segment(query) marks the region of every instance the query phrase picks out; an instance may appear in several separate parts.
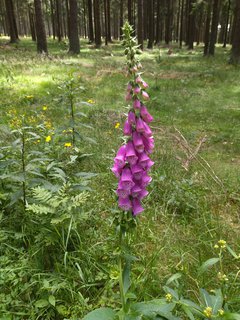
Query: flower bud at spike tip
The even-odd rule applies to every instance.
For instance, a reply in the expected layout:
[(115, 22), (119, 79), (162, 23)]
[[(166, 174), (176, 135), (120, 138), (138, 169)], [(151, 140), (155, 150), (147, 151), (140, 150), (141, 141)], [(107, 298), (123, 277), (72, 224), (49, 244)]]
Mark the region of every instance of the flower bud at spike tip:
[(149, 156), (153, 150), (154, 146), (154, 140), (152, 136), (152, 132), (148, 124), (154, 120), (144, 104), (143, 100), (149, 100), (149, 94), (145, 91), (149, 86), (143, 79), (139, 71), (142, 67), (136, 55), (137, 50), (136, 41), (131, 35), (133, 31), (130, 25), (126, 23), (123, 28), (124, 38), (125, 54), (127, 58), (127, 65), (128, 75), (132, 78), (128, 81), (125, 99), (131, 105), (123, 128), (123, 132), (126, 137), (126, 143), (120, 147), (114, 160), (114, 164), (112, 171), (118, 179), (118, 187), (116, 191), (118, 198), (118, 202), (119, 208), (125, 211), (131, 211), (133, 216), (140, 214), (144, 209), (140, 201), (148, 195), (146, 188), (152, 179), (148, 174), (150, 169), (154, 163)]

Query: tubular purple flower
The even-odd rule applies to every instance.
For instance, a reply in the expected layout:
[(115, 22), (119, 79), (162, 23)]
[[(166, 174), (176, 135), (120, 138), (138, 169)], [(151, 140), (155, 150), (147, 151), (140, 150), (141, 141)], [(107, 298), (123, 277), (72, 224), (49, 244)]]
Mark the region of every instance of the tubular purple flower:
[(142, 91), (142, 96), (144, 100), (149, 100), (149, 96), (147, 92), (146, 91)]
[(141, 76), (138, 75), (135, 80), (136, 83), (141, 84), (143, 81), (141, 77)]
[(134, 133), (133, 131), (133, 143), (135, 148), (138, 153), (142, 153), (144, 150), (144, 145), (142, 137), (139, 133), (135, 131)]
[(145, 172), (142, 177), (141, 184), (144, 189), (152, 180), (153, 179), (149, 176), (148, 176), (146, 172)]
[(136, 99), (133, 101), (133, 108), (136, 109), (140, 109), (141, 108), (141, 104), (140, 100)]
[(143, 120), (147, 123), (149, 123), (153, 121), (153, 118), (148, 111), (146, 107), (147, 106), (142, 105), (140, 111), (141, 116)]
[(131, 171), (133, 175), (133, 178), (136, 180), (141, 180), (143, 173), (143, 169), (140, 165), (136, 164), (132, 166), (131, 167)]
[(146, 131), (145, 127), (145, 123), (144, 122), (141, 118), (137, 118), (136, 123), (136, 131), (140, 133), (144, 133)]
[(135, 184), (131, 191), (131, 196), (134, 198), (139, 197), (141, 193), (143, 190), (140, 185)]
[(154, 141), (153, 137), (148, 137), (142, 136), (142, 140), (144, 145), (145, 151), (148, 153), (152, 153), (154, 146)]
[(152, 137), (152, 132), (150, 128), (146, 123), (142, 121), (143, 123), (144, 131), (143, 132), (144, 136), (148, 137)]
[(141, 200), (147, 196), (149, 192), (145, 189), (142, 189), (142, 190), (139, 194), (138, 198)]
[(135, 125), (136, 121), (136, 117), (134, 112), (132, 111), (131, 110), (128, 114), (128, 121), (130, 125)]
[(126, 156), (126, 146), (124, 145), (120, 147), (118, 151), (114, 160), (115, 164), (120, 168), (123, 168), (125, 166)]
[(125, 95), (125, 100), (128, 101), (132, 100), (132, 95), (129, 93), (127, 93), (126, 97)]
[(124, 189), (121, 183), (122, 182), (119, 182), (118, 187), (116, 192), (119, 197), (120, 198), (124, 198), (122, 199), (128, 198), (130, 194), (130, 190)]
[(129, 141), (126, 146), (126, 158), (127, 162), (131, 165), (135, 165), (137, 163), (138, 159), (134, 146), (132, 141)]
[(133, 91), (133, 92), (135, 95), (140, 93), (141, 90), (140, 87), (138, 87), (138, 86), (134, 88)]
[(114, 165), (111, 170), (112, 170), (112, 171), (117, 178), (120, 178), (122, 171), (122, 169), (118, 166), (115, 164)]
[(130, 199), (128, 198), (119, 198), (118, 203), (120, 208), (125, 211), (130, 211), (128, 210), (132, 209), (132, 204)]
[(132, 86), (130, 82), (129, 82), (127, 86), (127, 92), (131, 92), (132, 88)]
[(123, 131), (124, 135), (129, 136), (133, 135), (132, 134), (132, 127), (129, 123), (127, 119), (124, 125)]
[(150, 158), (149, 161), (147, 163), (146, 169), (147, 171), (151, 169), (150, 168), (154, 165), (154, 163)]
[(132, 179), (132, 174), (129, 168), (124, 168), (122, 172), (121, 178), (120, 181), (122, 187), (126, 190), (131, 190), (131, 189), (134, 185), (135, 184)]
[(138, 160), (138, 164), (144, 169), (146, 169), (149, 161), (150, 159), (148, 155), (144, 152), (140, 154)]
[(134, 198), (132, 201), (132, 205), (133, 215), (135, 216), (139, 214), (144, 211), (144, 209), (141, 205), (141, 203), (139, 199), (138, 198)]
[(142, 81), (142, 85), (144, 89), (145, 87), (145, 89), (149, 87), (147, 83), (144, 81)]

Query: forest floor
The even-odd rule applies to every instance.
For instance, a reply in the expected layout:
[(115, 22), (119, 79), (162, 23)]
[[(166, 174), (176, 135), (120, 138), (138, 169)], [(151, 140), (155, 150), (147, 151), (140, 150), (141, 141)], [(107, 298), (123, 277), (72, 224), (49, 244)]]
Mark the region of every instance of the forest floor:
[[(152, 170), (153, 181), (149, 187), (149, 196), (144, 203), (145, 211), (138, 219), (138, 225), (133, 237), (135, 254), (138, 258), (133, 267), (134, 287), (138, 301), (163, 295), (163, 286), (172, 274), (181, 273), (178, 284), (185, 294), (196, 297), (198, 288), (214, 289), (217, 279), (218, 266), (213, 266), (204, 278), (198, 271), (203, 262), (217, 255), (214, 245), (223, 238), (236, 252), (240, 253), (240, 112), (240, 73), (238, 68), (228, 64), (229, 50), (217, 47), (215, 57), (203, 58), (201, 46), (191, 52), (173, 47), (170, 54), (167, 48), (145, 50), (140, 57), (143, 68), (143, 78), (149, 85), (150, 100), (147, 105), (155, 120), (152, 124), (156, 145), (153, 157), (155, 164)], [(114, 156), (121, 142), (123, 122), (127, 111), (125, 97), (127, 80), (123, 50), (119, 42), (100, 49), (95, 49), (83, 41), (80, 56), (68, 56), (66, 44), (49, 41), (49, 56), (36, 55), (35, 44), (28, 39), (22, 39), (16, 46), (4, 45), (5, 39), (0, 39), (0, 97), (1, 101), (0, 116), (2, 127), (10, 126), (12, 130), (22, 112), (31, 115), (33, 127), (40, 118), (47, 122), (53, 138), (51, 142), (63, 147), (68, 138), (57, 139), (57, 135), (67, 117), (63, 115), (69, 106), (66, 101), (68, 81), (73, 77), (76, 84), (75, 107), (87, 116), (80, 117), (80, 133), (85, 138), (76, 144), (84, 158), (78, 165), (79, 171), (97, 174), (91, 181), (91, 192), (86, 209), (90, 217), (82, 231), (83, 243), (82, 254), (89, 249), (88, 262), (80, 260), (69, 264), (68, 279), (69, 287), (75, 272), (80, 275), (73, 288), (82, 293), (68, 298), (67, 307), (57, 293), (59, 288), (54, 291), (52, 282), (60, 286), (61, 281), (67, 281), (65, 271), (54, 275), (37, 267), (35, 247), (29, 255), (9, 236), (11, 232), (4, 211), (0, 236), (8, 249), (1, 251), (1, 265), (4, 270), (21, 268), (29, 274), (29, 268), (36, 269), (36, 274), (45, 274), (43, 281), (48, 279), (57, 301), (41, 307), (34, 302), (44, 300), (42, 292), (48, 292), (47, 285), (40, 287), (35, 295), (25, 281), (24, 290), (28, 290), (34, 310), (43, 310), (41, 316), (46, 319), (50, 308), (63, 307), (58, 313), (75, 320), (74, 315), (80, 316), (99, 305), (115, 305), (117, 293), (114, 277), (114, 230), (112, 219), (117, 206), (114, 191), (117, 182), (110, 170)], [(0, 293), (3, 303), (0, 309), (4, 314), (3, 319), (25, 319), (30, 301), (24, 297), (19, 284), (14, 283), (13, 288), (15, 295), (4, 290)], [(225, 252), (224, 268), (230, 283), (234, 283), (231, 294), (235, 296), (240, 284), (240, 277), (234, 278), (239, 267), (239, 260), (234, 259), (229, 252)], [(9, 286), (12, 280), (0, 276), (1, 285)], [(0, 133), (2, 148), (6, 142), (5, 133)], [(17, 306), (13, 303), (11, 296), (17, 301)], [(28, 313), (26, 319), (36, 319), (32, 317)], [(23, 316), (19, 315), (19, 309), (23, 310)], [(45, 135), (40, 142), (45, 144)], [(14, 277), (19, 279), (18, 272)], [(235, 305), (240, 305), (238, 300)]]

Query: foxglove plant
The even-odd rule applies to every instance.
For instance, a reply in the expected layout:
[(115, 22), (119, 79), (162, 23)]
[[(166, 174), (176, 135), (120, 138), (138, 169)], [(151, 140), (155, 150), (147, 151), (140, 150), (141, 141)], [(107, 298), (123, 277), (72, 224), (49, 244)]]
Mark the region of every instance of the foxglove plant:
[(148, 195), (146, 188), (151, 181), (151, 177), (147, 174), (154, 163), (149, 156), (152, 152), (154, 147), (154, 139), (149, 124), (153, 119), (145, 105), (145, 101), (149, 100), (149, 96), (146, 90), (149, 86), (143, 79), (140, 71), (142, 67), (136, 56), (137, 48), (135, 39), (131, 37), (132, 32), (132, 28), (129, 24), (125, 24), (124, 29), (124, 38), (123, 43), (125, 47), (125, 54), (127, 58), (127, 65), (128, 73), (131, 78), (127, 86), (126, 101), (130, 103), (130, 109), (122, 131), (127, 138), (125, 144), (120, 147), (114, 160), (113, 172), (118, 179), (118, 187), (116, 192), (118, 196), (118, 205), (122, 210), (131, 212), (133, 216), (140, 214), (144, 209), (141, 203), (142, 199)]

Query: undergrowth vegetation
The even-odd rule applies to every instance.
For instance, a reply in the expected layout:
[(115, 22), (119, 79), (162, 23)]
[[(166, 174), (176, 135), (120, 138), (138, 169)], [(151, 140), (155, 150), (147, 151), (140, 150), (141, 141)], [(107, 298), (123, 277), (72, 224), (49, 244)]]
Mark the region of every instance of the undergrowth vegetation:
[[(38, 57), (29, 39), (24, 39), (15, 46), (0, 46), (1, 123), (0, 170), (0, 244), (0, 320), (39, 319), (81, 319), (91, 310), (101, 307), (120, 308), (118, 281), (118, 245), (116, 237), (115, 219), (118, 213), (115, 191), (116, 182), (110, 170), (116, 150), (121, 143), (120, 133), (127, 110), (124, 95), (126, 82), (123, 51), (119, 43), (112, 44), (106, 48), (95, 49), (83, 42), (81, 53), (77, 58), (67, 55), (64, 43), (50, 42), (50, 57)], [(149, 196), (144, 204), (145, 212), (137, 221), (137, 226), (129, 239), (135, 260), (132, 264), (132, 284), (130, 300), (139, 301), (131, 311), (137, 314), (141, 311), (142, 317), (128, 319), (165, 319), (158, 311), (146, 313), (140, 302), (155, 299), (169, 304), (175, 311), (175, 317), (182, 319), (239, 319), (240, 307), (239, 289), (240, 285), (239, 186), (239, 164), (240, 78), (239, 69), (227, 64), (229, 52), (219, 47), (215, 58), (202, 58), (202, 48), (189, 52), (175, 48), (169, 56), (167, 47), (151, 51), (145, 50), (140, 58), (144, 67), (144, 77), (150, 85), (149, 93), (151, 98), (148, 106), (155, 120), (151, 126), (155, 137), (154, 166), (151, 173), (153, 180), (149, 188)], [(190, 303), (195, 310), (194, 317), (188, 312)], [(149, 311), (157, 307), (149, 305)]]

